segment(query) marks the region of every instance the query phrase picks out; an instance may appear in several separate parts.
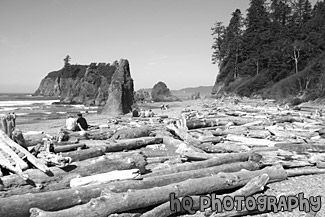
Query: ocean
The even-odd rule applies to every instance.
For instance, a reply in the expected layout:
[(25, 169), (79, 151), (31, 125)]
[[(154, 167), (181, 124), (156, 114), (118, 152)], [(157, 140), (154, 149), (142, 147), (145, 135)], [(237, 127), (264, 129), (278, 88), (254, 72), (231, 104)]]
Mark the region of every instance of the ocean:
[(75, 117), (78, 112), (85, 113), (97, 113), (99, 108), (100, 107), (94, 106), (74, 105), (70, 105), (56, 104), (60, 101), (58, 97), (51, 97), (33, 96), (29, 93), (0, 93), (0, 115), (3, 115), (14, 112), (17, 116), (16, 120), (17, 124), (24, 124), (34, 122), (41, 122), (42, 120), (46, 120), (64, 118), (69, 114), (71, 114)]

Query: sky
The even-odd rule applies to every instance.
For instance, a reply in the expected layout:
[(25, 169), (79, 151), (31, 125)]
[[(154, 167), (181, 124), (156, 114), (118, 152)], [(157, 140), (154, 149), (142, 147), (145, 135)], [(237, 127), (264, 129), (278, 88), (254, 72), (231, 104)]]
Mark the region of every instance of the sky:
[(211, 62), (212, 51), (211, 46), (213, 41), (211, 28), (217, 20), (228, 24), (232, 14), (238, 7), (244, 14), (248, 6), (250, 0), (92, 0), (0, 0), (0, 92), (16, 92), (32, 93), (37, 89), (40, 82), (49, 72), (61, 69), (66, 55), (70, 55), (72, 64), (89, 64), (93, 62), (102, 62), (111, 63), (122, 58), (129, 60), (132, 77), (134, 81), (135, 90), (142, 88), (150, 88), (159, 81), (165, 82), (170, 89), (179, 89), (187, 87), (210, 86), (214, 84), (219, 68)]

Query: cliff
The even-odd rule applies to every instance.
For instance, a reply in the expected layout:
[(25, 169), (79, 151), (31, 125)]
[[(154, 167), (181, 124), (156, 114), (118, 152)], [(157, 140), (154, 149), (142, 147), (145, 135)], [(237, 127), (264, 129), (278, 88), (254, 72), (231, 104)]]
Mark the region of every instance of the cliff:
[(100, 63), (92, 63), (89, 65), (65, 65), (65, 67), (60, 70), (51, 72), (42, 80), (39, 87), (33, 95), (40, 96), (38, 95), (47, 96), (60, 96), (60, 103), (67, 104), (82, 104), (89, 105), (104, 106), (108, 98), (108, 91), (113, 75), (117, 69), (117, 61), (112, 64)]

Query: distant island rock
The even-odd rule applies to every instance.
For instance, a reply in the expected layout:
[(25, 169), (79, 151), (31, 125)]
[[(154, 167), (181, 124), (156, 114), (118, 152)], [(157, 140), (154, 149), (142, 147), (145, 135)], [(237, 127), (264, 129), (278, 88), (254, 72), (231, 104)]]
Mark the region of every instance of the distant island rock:
[[(127, 90), (132, 90), (132, 93), (127, 92), (126, 94), (128, 99), (133, 99), (133, 79), (131, 77), (129, 66), (129, 62), (123, 58), (119, 62), (115, 61), (113, 64), (107, 63), (92, 63), (89, 65), (79, 65), (77, 64), (73, 65), (66, 63), (64, 67), (60, 70), (51, 72), (44, 78), (42, 80), (39, 87), (33, 95), (36, 96), (53, 96), (60, 97), (60, 103), (65, 104), (83, 104), (87, 106), (95, 105), (96, 106), (104, 106), (109, 98), (109, 93), (114, 94), (120, 92), (110, 88), (112, 82), (116, 83), (116, 79), (123, 85), (122, 91)], [(132, 100), (126, 104), (132, 104), (133, 104), (133, 100)], [(118, 80), (123, 73), (123, 79)], [(127, 69), (127, 72), (122, 71)], [(122, 111), (128, 110), (127, 108)], [(112, 86), (116, 87), (118, 86), (114, 85)], [(124, 100), (120, 101), (124, 103)]]
[(165, 83), (161, 81), (154, 85), (151, 91), (151, 96), (153, 101), (158, 102), (164, 102), (179, 101), (179, 99), (171, 94), (171, 92)]

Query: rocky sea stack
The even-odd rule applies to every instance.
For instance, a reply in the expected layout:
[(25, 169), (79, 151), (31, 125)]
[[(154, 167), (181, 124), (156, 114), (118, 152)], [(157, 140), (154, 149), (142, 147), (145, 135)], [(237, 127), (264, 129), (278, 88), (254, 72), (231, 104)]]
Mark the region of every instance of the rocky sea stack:
[(60, 97), (60, 103), (65, 104), (83, 104), (89, 106), (93, 105), (98, 106), (105, 106), (105, 111), (107, 111), (107, 107), (106, 102), (112, 103), (112, 107), (116, 107), (117, 101), (112, 100), (112, 98), (121, 98), (120, 102), (125, 104), (118, 106), (122, 112), (128, 112), (130, 107), (133, 103), (133, 80), (131, 77), (129, 64), (128, 60), (122, 59), (118, 62), (116, 60), (113, 64), (107, 63), (92, 63), (89, 65), (72, 65), (68, 63), (60, 70), (51, 72), (44, 78), (42, 80), (38, 89), (34, 94), (36, 96), (55, 96)]
[(111, 82), (108, 91), (108, 98), (106, 104), (101, 113), (103, 114), (114, 115), (127, 114), (125, 113), (131, 112), (134, 101), (134, 89), (133, 80), (130, 74), (130, 69), (128, 60), (121, 59), (118, 65), (116, 70), (111, 79)]
[(166, 102), (175, 101), (179, 101), (179, 99), (171, 94), (171, 92), (165, 83), (161, 81), (154, 85), (154, 86), (151, 92), (151, 96), (153, 101), (158, 102)]

